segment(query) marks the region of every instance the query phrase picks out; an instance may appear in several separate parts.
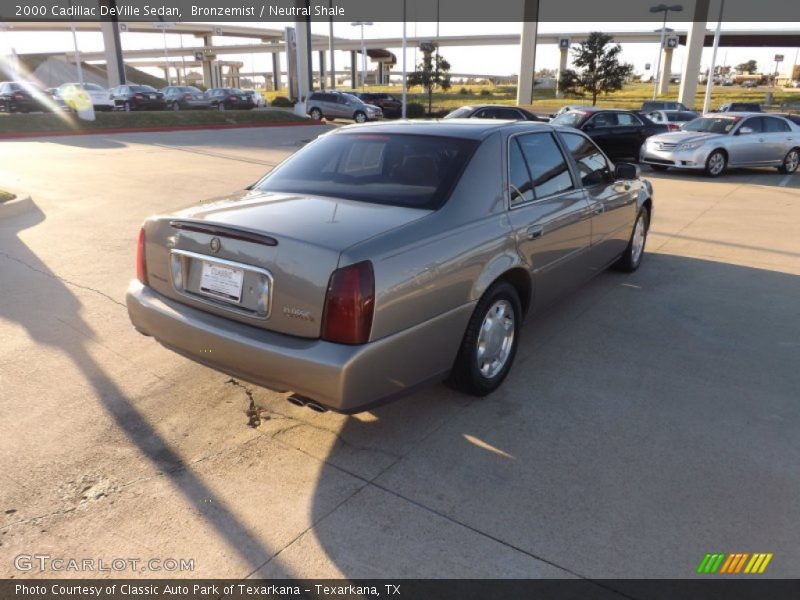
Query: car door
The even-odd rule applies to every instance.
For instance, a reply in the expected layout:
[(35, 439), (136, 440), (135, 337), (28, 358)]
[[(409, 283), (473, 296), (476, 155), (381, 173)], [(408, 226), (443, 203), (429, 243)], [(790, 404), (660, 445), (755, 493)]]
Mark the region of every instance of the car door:
[(619, 157), (638, 159), (640, 147), (646, 137), (645, 128), (643, 121), (633, 114), (628, 112), (617, 112), (615, 114), (617, 121), (617, 125), (614, 130), (615, 140)]
[(613, 159), (619, 156), (619, 146), (615, 137), (615, 128), (617, 124), (616, 114), (610, 112), (600, 112), (591, 116), (580, 128), (609, 156)]
[(789, 150), (796, 145), (796, 134), (793, 133), (788, 122), (781, 118), (770, 116), (764, 116), (762, 119), (765, 141), (765, 160), (773, 164), (781, 164)]
[(590, 266), (585, 262), (591, 239), (590, 213), (584, 193), (574, 182), (565, 156), (551, 131), (511, 135), (508, 139), (507, 152), (510, 208), (509, 215), (519, 252), (528, 265), (535, 288), (534, 307), (542, 307), (590, 276)]
[[(765, 142), (763, 117), (749, 117), (742, 121), (734, 134), (728, 149), (730, 166), (743, 165), (758, 165), (767, 161), (768, 152)], [(745, 134), (744, 129), (752, 130)]]
[(613, 173), (612, 166), (597, 146), (589, 139), (575, 132), (564, 130), (558, 134), (569, 154), (577, 176), (586, 193), (586, 197), (591, 215), (591, 265), (594, 270), (602, 269), (622, 253), (628, 242), (636, 215), (637, 205), (637, 192), (629, 183), (616, 181)]

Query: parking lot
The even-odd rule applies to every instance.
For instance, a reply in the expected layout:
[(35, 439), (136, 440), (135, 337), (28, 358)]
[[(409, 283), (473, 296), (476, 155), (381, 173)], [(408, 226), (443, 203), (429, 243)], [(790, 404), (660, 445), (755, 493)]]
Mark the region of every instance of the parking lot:
[[(38, 209), (0, 222), (0, 576), (5, 577), (53, 576), (53, 572), (16, 571), (12, 558), (23, 553), (80, 558), (194, 559), (194, 570), (180, 577), (584, 577), (588, 578), (691, 577), (706, 552), (774, 552), (766, 577), (797, 577), (800, 563), (800, 435), (800, 175), (784, 176), (771, 169), (738, 171), (713, 180), (695, 174), (648, 172), (655, 189), (653, 224), (644, 263), (635, 274), (604, 273), (556, 307), (528, 319), (514, 369), (499, 391), (483, 400), (464, 396), (438, 385), (369, 413), (349, 417), (295, 407), (283, 395), (243, 384), (175, 355), (132, 330), (123, 297), (134, 270), (135, 239), (143, 218), (245, 187), (327, 126), (69, 137), (0, 143), (0, 186), (29, 191)], [(248, 392), (265, 411), (260, 428), (247, 427)], [(123, 575), (152, 577), (164, 574), (137, 570)]]

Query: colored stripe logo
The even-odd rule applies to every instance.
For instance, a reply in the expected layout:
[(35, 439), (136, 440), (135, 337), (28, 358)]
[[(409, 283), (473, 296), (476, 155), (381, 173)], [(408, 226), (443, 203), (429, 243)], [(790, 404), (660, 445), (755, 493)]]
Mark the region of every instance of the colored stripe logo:
[(707, 553), (702, 560), (697, 568), (697, 574), (761, 574), (765, 571), (773, 556), (773, 553)]

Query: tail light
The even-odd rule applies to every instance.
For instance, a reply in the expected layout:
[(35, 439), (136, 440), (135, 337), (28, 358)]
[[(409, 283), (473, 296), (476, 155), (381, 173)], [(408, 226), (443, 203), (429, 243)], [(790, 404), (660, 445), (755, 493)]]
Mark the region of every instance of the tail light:
[(680, 130), (680, 125), (678, 125), (674, 123), (668, 123), (667, 126), (668, 131), (676, 131)]
[(138, 237), (136, 255), (136, 270), (137, 278), (142, 284), (147, 285), (149, 284), (147, 274), (145, 251), (145, 230), (143, 226), (140, 230)]
[(192, 95), (189, 93), (184, 93), (182, 97), (185, 100), (190, 100), (192, 99)]
[(336, 270), (331, 276), (326, 296), (322, 320), (322, 340), (345, 344), (365, 344), (369, 339), (372, 325), (374, 306), (374, 275), (371, 262), (365, 261)]
[(24, 94), (20, 92), (15, 92), (13, 95), (15, 99), (20, 100), (24, 99)]
[(236, 102), (238, 100), (236, 96), (229, 96), (228, 99), (231, 102)]
[(138, 99), (142, 99), (144, 98), (143, 94), (139, 93), (135, 93), (134, 96), (134, 98)]

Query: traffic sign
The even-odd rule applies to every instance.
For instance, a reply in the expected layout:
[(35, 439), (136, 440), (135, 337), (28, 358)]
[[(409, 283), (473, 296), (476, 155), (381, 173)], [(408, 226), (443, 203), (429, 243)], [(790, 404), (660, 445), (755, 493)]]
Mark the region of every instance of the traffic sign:
[(559, 38), (559, 43), (558, 41), (559, 49), (562, 50), (566, 50), (570, 48), (570, 38)]
[(774, 60), (776, 62), (783, 62), (784, 60), (784, 55), (782, 54), (776, 54)]

